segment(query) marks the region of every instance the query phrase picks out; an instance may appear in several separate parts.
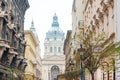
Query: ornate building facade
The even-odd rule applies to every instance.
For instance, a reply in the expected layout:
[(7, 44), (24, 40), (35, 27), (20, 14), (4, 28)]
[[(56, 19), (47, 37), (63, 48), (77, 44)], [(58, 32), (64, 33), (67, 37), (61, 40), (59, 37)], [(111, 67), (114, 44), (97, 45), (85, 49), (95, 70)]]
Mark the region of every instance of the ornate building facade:
[(0, 0), (0, 80), (7, 80), (5, 79), (13, 80), (14, 78), (17, 79), (22, 79), (24, 76), (24, 72), (25, 68), (27, 65), (26, 61), (24, 57), (25, 53), (25, 47), (26, 43), (24, 37), (24, 18), (25, 12), (29, 7), (29, 5), (28, 0)]
[[(116, 20), (117, 22), (117, 17), (116, 12), (117, 14), (117, 9), (116, 5), (117, 3), (116, 1), (118, 0), (93, 0), (95, 1), (91, 0), (83, 0), (83, 4), (84, 8), (83, 7), (84, 18), (84, 22), (85, 26), (89, 26), (92, 31), (94, 29), (98, 32), (95, 34), (99, 34), (101, 32), (105, 32), (106, 38), (107, 39), (109, 39), (108, 44), (109, 45), (112, 43), (110, 42), (114, 42), (115, 44), (117, 37), (117, 27)], [(102, 69), (100, 68), (96, 70), (94, 77), (95, 75), (95, 80), (103, 80), (101, 79), (107, 80), (105, 79), (115, 80), (116, 72), (115, 74), (115, 69), (113, 69), (114, 68), (115, 64), (115, 60), (116, 56), (114, 55), (110, 56), (112, 57), (107, 57), (106, 60), (104, 58), (103, 62), (104, 62), (101, 66), (104, 68)], [(87, 31), (88, 32), (86, 28), (84, 31), (87, 35)], [(111, 62), (113, 58), (113, 64), (111, 65), (110, 62), (110, 60)], [(108, 70), (106, 72), (105, 70), (107, 66)], [(110, 70), (111, 67), (112, 66), (113, 66), (112, 70), (111, 68)]]
[(41, 63), (40, 50), (39, 40), (35, 29), (33, 21), (32, 21), (31, 25), (30, 30), (25, 30), (25, 36), (26, 44), (25, 57), (27, 60), (26, 59), (27, 63), (27, 66), (25, 70), (25, 80), (40, 80), (41, 78), (41, 65), (42, 67)]
[(63, 54), (64, 36), (64, 32), (60, 29), (58, 21), (58, 16), (57, 18), (56, 13), (53, 17), (53, 21), (52, 26), (46, 34), (46, 37), (44, 43), (44, 52), (45, 50), (44, 54), (44, 58), (42, 60), (42, 80), (57, 80), (57, 75), (63, 73), (65, 69), (65, 56)]
[[(120, 6), (119, 3), (120, 5), (120, 0), (116, 0), (117, 4), (116, 3), (117, 7), (117, 14), (116, 12), (117, 18), (117, 42), (120, 42), (120, 22), (119, 24), (120, 18), (120, 9), (119, 11)], [(120, 61), (119, 56), (117, 56), (116, 67), (117, 67), (116, 76), (116, 80), (120, 80)]]
[[(90, 41), (91, 42), (93, 42), (90, 45), (94, 45), (95, 41), (93, 41), (94, 37), (100, 33), (105, 33), (105, 34), (101, 36), (105, 36), (105, 41), (106, 44), (100, 49), (99, 47), (97, 51), (96, 49), (95, 51), (99, 52), (99, 50), (104, 50), (106, 46), (112, 46), (109, 44), (119, 42), (120, 40), (120, 36), (119, 19), (120, 21), (119, 13), (120, 13), (118, 9), (119, 9), (120, 6), (119, 5), (120, 1), (118, 0), (73, 0), (72, 15), (72, 29), (71, 40), (69, 40), (69, 37), (66, 37), (68, 41), (68, 42), (66, 40), (66, 43), (71, 43), (73, 45), (67, 45), (69, 46), (64, 49), (64, 51), (71, 50), (70, 54), (71, 56), (71, 58), (74, 63), (75, 64), (71, 66), (75, 67), (73, 71), (79, 71), (79, 75), (76, 74), (78, 77), (82, 79), (85, 78), (85, 80), (92, 80), (90, 75), (87, 73), (88, 74), (84, 74), (84, 68), (86, 68), (88, 66), (91, 68), (88, 64), (86, 67), (85, 64), (86, 64), (83, 60), (83, 58), (87, 52), (85, 52), (85, 48), (87, 50), (86, 46), (86, 42), (88, 46)], [(118, 80), (120, 79), (119, 75), (120, 69), (119, 70), (120, 62), (120, 61), (117, 57), (117, 61), (115, 52), (111, 52), (110, 51), (108, 56), (100, 60), (102, 61), (98, 62), (101, 63), (100, 65), (95, 72), (94, 76), (94, 80)], [(76, 80), (78, 80), (74, 78), (76, 77), (74, 76), (71, 78), (66, 80), (69, 80), (73, 78)], [(80, 53), (80, 48), (84, 49), (84, 53), (82, 50)], [(91, 61), (93, 62), (89, 62), (87, 63), (92, 63), (96, 60)], [(68, 68), (65, 69), (69, 69), (69, 73), (70, 71), (70, 69)], [(70, 74), (74, 75), (75, 74), (73, 73)], [(113, 48), (109, 49), (112, 50), (113, 50)], [(115, 63), (116, 61), (116, 66), (115, 67)], [(94, 48), (92, 46), (89, 47), (92, 48), (90, 47)], [(93, 52), (87, 51), (91, 53)], [(102, 41), (104, 41), (103, 38)], [(69, 49), (68, 47), (69, 47), (71, 48)], [(67, 53), (68, 52), (64, 53), (67, 54)], [(70, 64), (69, 67), (71, 67)], [(106, 52), (105, 55), (107, 54)], [(112, 54), (111, 56), (110, 53)], [(92, 37), (91, 35), (92, 33)], [(87, 42), (88, 40), (88, 44)], [(95, 48), (97, 48), (96, 46)], [(116, 68), (117, 66), (117, 70)], [(68, 57), (69, 59), (69, 56)]]
[[(73, 2), (72, 17), (73, 15), (72, 21), (73, 19), (72, 32), (72, 37), (73, 37), (75, 42), (73, 43), (74, 49), (73, 55), (73, 59), (77, 56), (78, 52), (77, 49), (81, 46), (78, 46), (78, 45), (83, 44), (83, 47), (85, 47), (84, 45), (81, 40), (83, 40), (88, 36), (91, 34), (89, 32), (93, 33), (95, 29), (97, 35), (99, 35), (99, 33), (105, 32), (106, 38), (107, 39), (109, 39), (108, 44), (108, 46), (111, 42), (115, 43), (117, 38), (118, 37), (120, 37), (115, 33), (119, 32), (117, 28), (117, 23), (116, 25), (117, 18), (117, 14), (116, 16), (117, 11), (118, 11), (116, 6), (117, 2), (116, 2), (117, 0), (86, 0), (74, 0)], [(113, 69), (110, 70), (111, 65), (109, 61), (112, 59), (113, 59), (113, 62), (112, 67), (116, 66), (115, 65), (114, 60), (115, 62), (115, 55), (111, 55), (113, 56), (106, 58), (106, 61), (105, 59), (102, 61), (106, 63), (102, 65), (100, 65), (104, 68), (102, 69), (99, 67), (96, 71), (94, 76), (95, 80), (106, 80), (108, 79), (115, 80), (115, 70)], [(85, 74), (85, 80), (91, 80), (91, 76)], [(107, 72), (105, 70), (106, 67), (109, 68)], [(79, 38), (78, 38), (77, 34), (78, 35), (79, 34)], [(81, 24), (82, 22), (83, 20), (83, 24)], [(79, 31), (81, 32), (78, 33), (78, 31)], [(77, 43), (79, 44), (76, 45), (76, 43)], [(79, 39), (79, 43), (78, 41)]]

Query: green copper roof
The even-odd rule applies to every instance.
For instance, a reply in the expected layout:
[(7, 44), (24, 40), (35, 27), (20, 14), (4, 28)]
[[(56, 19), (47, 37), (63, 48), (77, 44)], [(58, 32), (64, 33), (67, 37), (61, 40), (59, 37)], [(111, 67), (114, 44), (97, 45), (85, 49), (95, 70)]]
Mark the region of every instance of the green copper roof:
[(58, 18), (56, 15), (56, 14), (53, 16), (53, 20), (52, 27), (59, 27)]
[(53, 17), (53, 21), (52, 26), (46, 34), (46, 38), (55, 38), (53, 37), (59, 38), (63, 38), (64, 36), (64, 32), (60, 29), (58, 21), (58, 16), (57, 18), (56, 13)]

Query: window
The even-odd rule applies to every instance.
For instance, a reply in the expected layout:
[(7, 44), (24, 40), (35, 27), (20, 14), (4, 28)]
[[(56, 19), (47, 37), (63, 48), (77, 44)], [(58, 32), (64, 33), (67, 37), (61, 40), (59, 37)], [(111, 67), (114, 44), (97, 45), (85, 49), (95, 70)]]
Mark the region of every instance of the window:
[(62, 48), (58, 47), (58, 51), (60, 54), (61, 50), (61, 49)]
[(54, 52), (58, 51), (57, 50), (55, 46), (54, 48)]
[(6, 10), (5, 9), (5, 5), (4, 2), (1, 3), (2, 11)]
[(55, 36), (57, 32), (55, 30), (54, 32)]
[(55, 66), (52, 66), (51, 71), (51, 80), (57, 80), (57, 75), (60, 71), (59, 67), (57, 65), (53, 65)]
[(49, 38), (46, 39), (49, 41)]
[(9, 35), (7, 31), (6, 34), (6, 40), (9, 40)]
[(52, 47), (50, 47), (50, 52), (52, 52)]

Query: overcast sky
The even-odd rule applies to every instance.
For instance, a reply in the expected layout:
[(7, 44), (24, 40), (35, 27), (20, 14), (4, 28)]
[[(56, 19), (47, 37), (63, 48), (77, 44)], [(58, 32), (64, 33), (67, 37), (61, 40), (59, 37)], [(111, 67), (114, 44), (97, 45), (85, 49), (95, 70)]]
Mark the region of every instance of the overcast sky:
[(34, 27), (35, 27), (39, 38), (41, 51), (42, 57), (44, 53), (44, 41), (46, 33), (50, 28), (52, 23), (52, 19), (53, 21), (52, 17), (54, 16), (55, 12), (58, 17), (58, 21), (60, 26), (62, 30), (66, 33), (66, 31), (71, 29), (72, 27), (72, 19), (71, 21), (72, 16), (71, 14), (72, 10), (72, 6), (73, 0), (28, 0), (29, 2), (30, 8), (26, 11), (25, 18), (25, 30), (28, 30), (31, 26), (31, 22), (33, 19), (34, 23)]

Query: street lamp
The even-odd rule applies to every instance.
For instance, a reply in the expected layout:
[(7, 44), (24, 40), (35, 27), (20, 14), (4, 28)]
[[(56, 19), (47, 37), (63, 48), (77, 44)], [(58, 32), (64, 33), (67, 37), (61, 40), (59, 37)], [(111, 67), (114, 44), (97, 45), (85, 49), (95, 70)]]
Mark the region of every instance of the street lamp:
[(85, 50), (82, 46), (82, 44), (80, 44), (80, 48), (78, 49), (80, 53), (80, 61), (81, 59), (80, 64), (80, 68), (81, 66), (80, 72), (80, 76), (81, 80), (85, 80), (84, 70), (83, 61), (83, 55)]
[(70, 70), (73, 71), (73, 68), (74, 64), (72, 60), (70, 58), (70, 63), (69, 64), (71, 68)]
[(34, 73), (33, 75), (33, 80), (34, 80)]
[(13, 74), (14, 70), (13, 72), (14, 67), (15, 66), (11, 65), (11, 69), (12, 73), (11, 78), (13, 80)]

